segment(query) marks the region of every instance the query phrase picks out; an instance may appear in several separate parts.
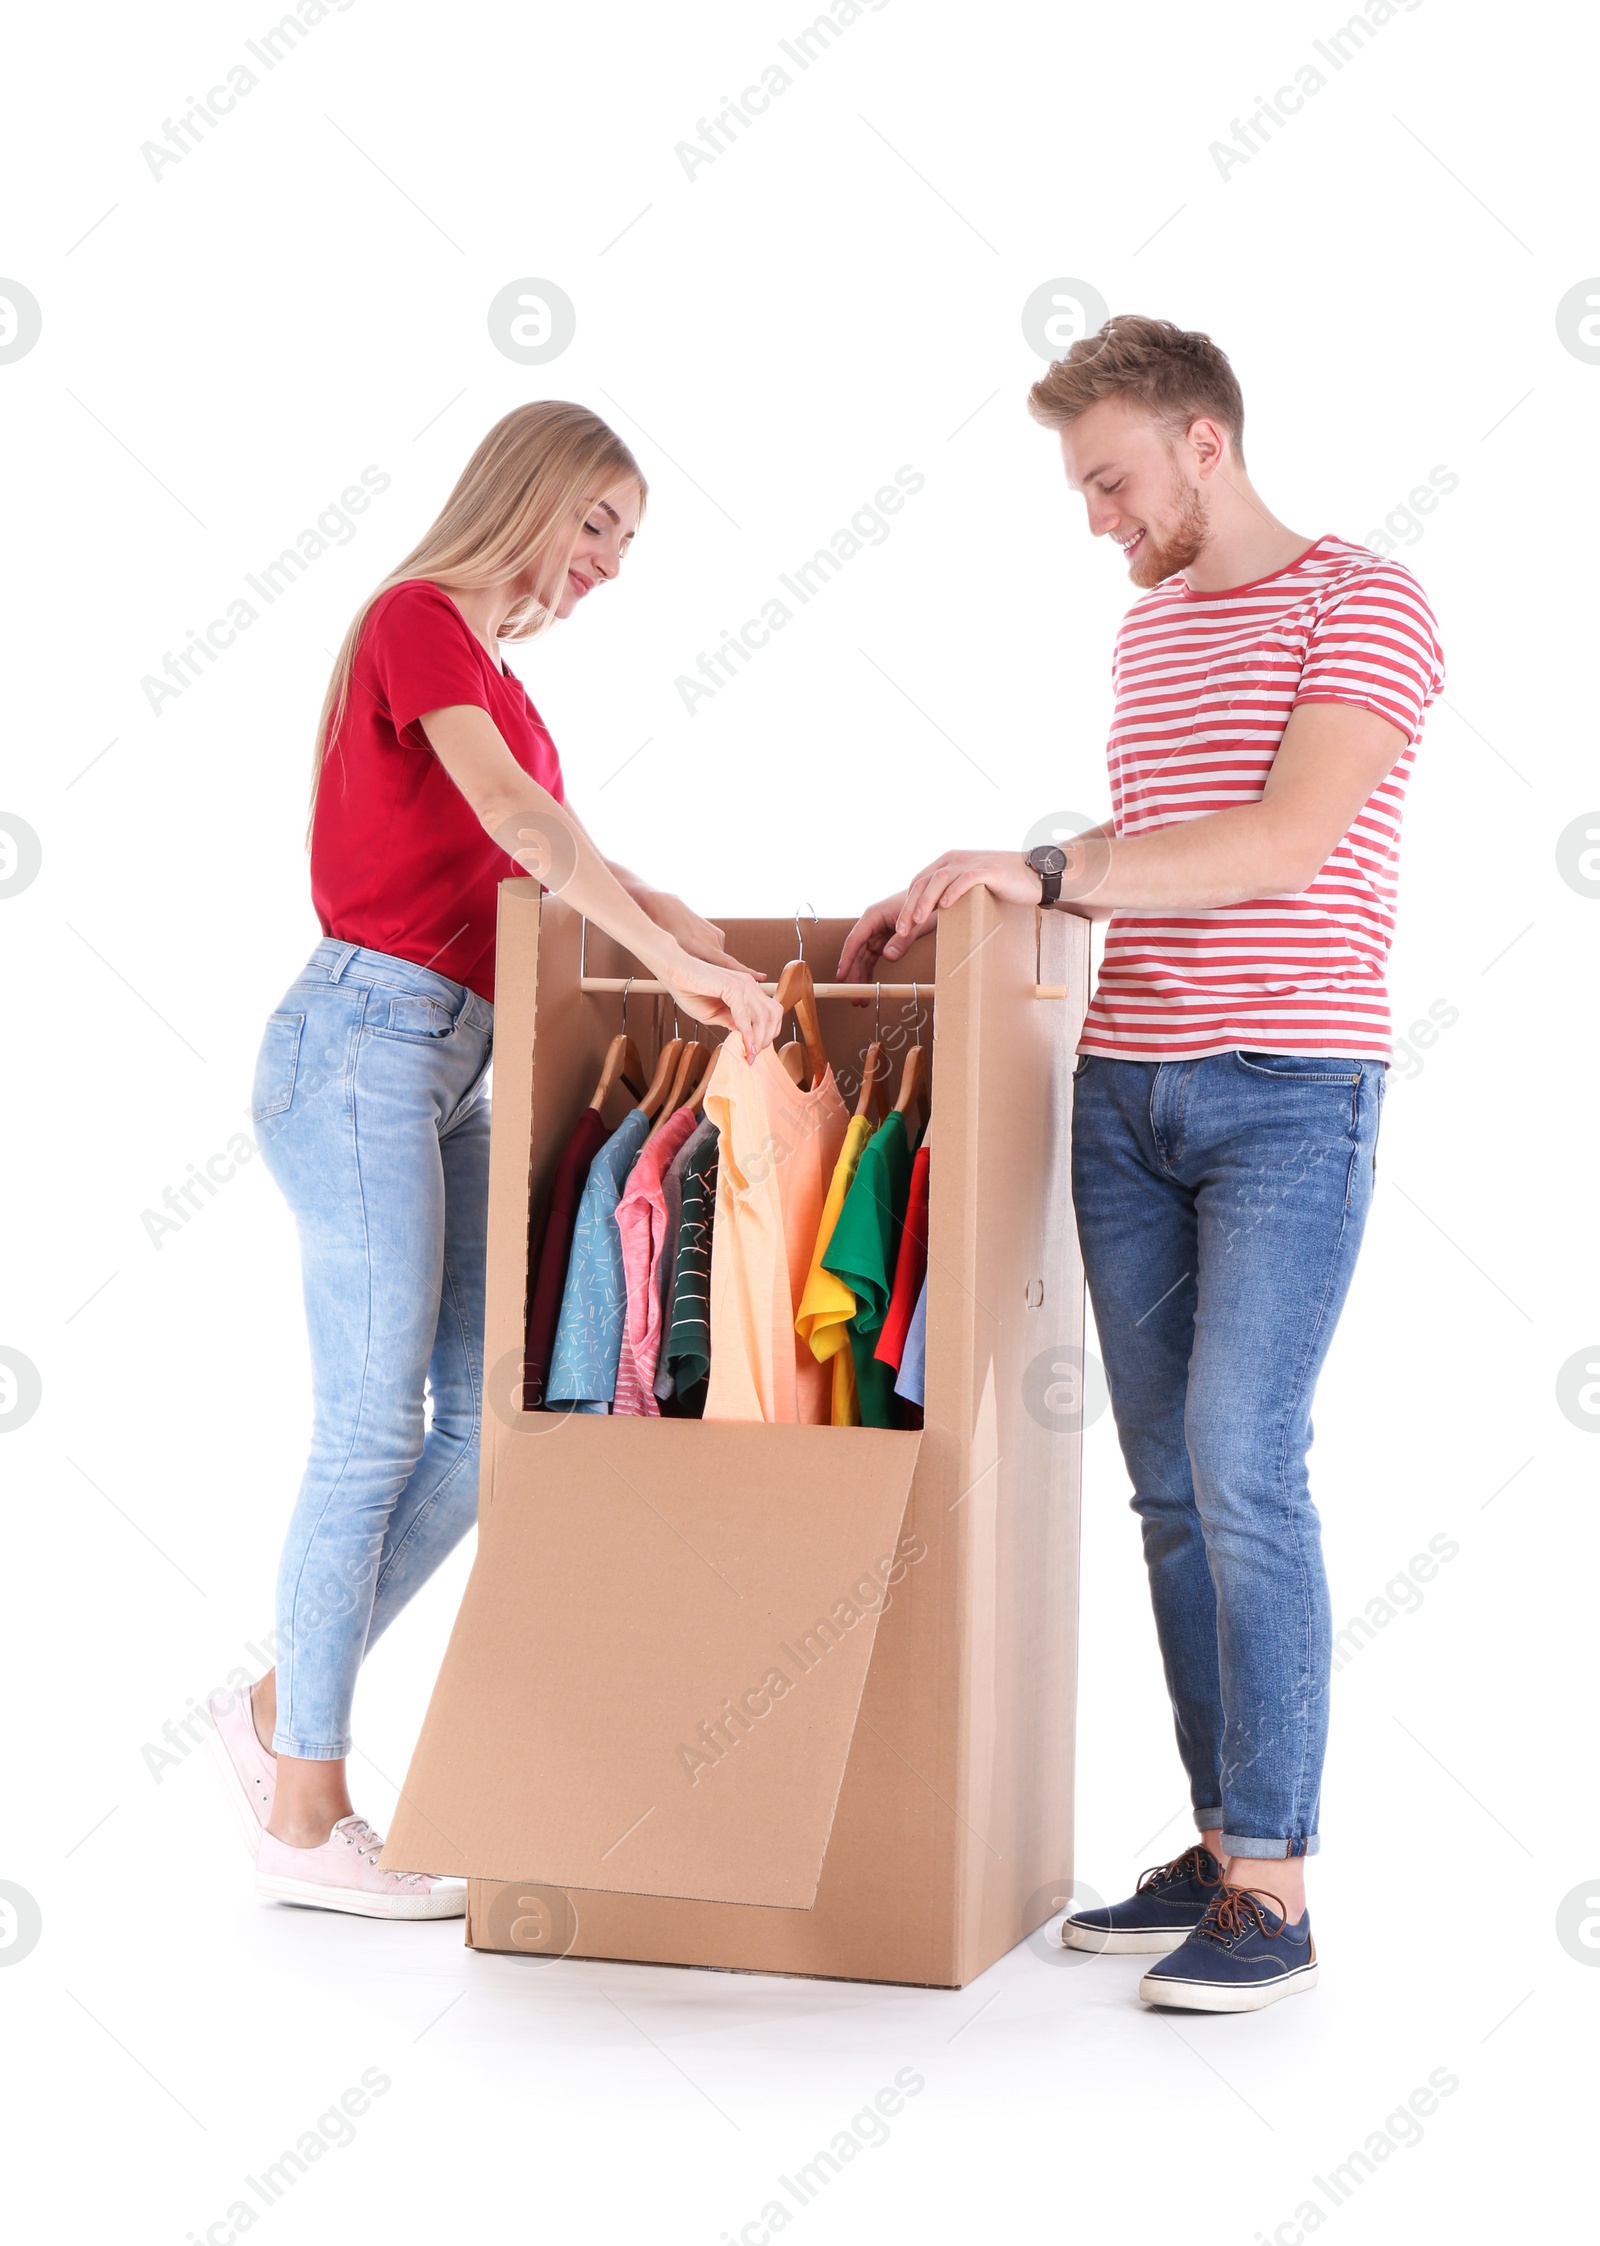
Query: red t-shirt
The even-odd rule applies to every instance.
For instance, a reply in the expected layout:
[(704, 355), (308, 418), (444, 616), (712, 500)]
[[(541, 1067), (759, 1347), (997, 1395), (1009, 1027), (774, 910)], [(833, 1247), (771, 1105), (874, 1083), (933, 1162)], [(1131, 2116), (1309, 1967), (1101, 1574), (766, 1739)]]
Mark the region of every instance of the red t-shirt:
[(493, 1001), (497, 884), (523, 871), (485, 832), (416, 722), (424, 713), (459, 704), (486, 709), (520, 766), (559, 803), (565, 799), (559, 757), (550, 735), (514, 673), (500, 671), (448, 595), (429, 582), (416, 579), (391, 588), (374, 601), (361, 632), (344, 716), (328, 749), (318, 792), (311, 847), (312, 898), (324, 934), (423, 965)]

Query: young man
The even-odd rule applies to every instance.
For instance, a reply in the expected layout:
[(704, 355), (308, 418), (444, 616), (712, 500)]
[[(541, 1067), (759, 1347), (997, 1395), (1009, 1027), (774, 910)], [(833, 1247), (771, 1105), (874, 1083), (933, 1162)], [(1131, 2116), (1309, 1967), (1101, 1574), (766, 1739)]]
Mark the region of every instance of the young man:
[(1304, 1858), (1316, 1850), (1330, 1670), (1330, 1607), (1306, 1468), (1312, 1396), (1352, 1276), (1367, 1211), (1390, 1039), (1384, 968), (1392, 936), (1399, 818), (1424, 711), (1443, 685), (1442, 658), (1429, 606), (1408, 570), (1334, 536), (1302, 537), (1270, 513), (1244, 467), (1241, 393), (1226, 356), (1207, 336), (1130, 315), (1081, 340), (1032, 387), (1030, 412), (1058, 435), (1069, 486), (1083, 494), (1091, 533), (1117, 544), (1140, 591), (1117, 636), (1109, 765), (1113, 819), (1043, 852), (949, 851), (860, 918), (840, 967), (846, 977), (899, 957), (936, 912), (979, 883), (1006, 899), (1109, 917), (1102, 970), (1077, 1051), (1072, 1158), (1076, 1218), (1121, 1447), (1133, 1483), (1164, 1669), (1200, 1838), (1119, 1904), (1073, 1914), (1062, 1931), (1069, 1946), (1162, 1954), (1139, 1985), (1146, 2002), (1203, 2010), (1251, 2010), (1314, 1984), (1317, 1968), (1304, 1896)]

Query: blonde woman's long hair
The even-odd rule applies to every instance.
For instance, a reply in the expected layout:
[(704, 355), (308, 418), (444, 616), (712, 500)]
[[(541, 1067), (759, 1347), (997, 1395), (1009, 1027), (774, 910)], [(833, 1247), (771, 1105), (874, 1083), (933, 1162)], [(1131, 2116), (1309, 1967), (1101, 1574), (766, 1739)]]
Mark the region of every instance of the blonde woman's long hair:
[[(539, 401), (512, 409), (484, 436), (435, 520), (411, 552), (375, 587), (356, 613), (339, 648), (319, 720), (311, 790), (311, 818), (328, 752), (347, 707), (356, 652), (368, 613), (381, 594), (406, 580), (427, 579), (447, 591), (474, 591), (502, 583), (537, 565), (543, 583), (543, 563), (561, 557), (560, 583), (587, 513), (604, 492), (629, 479), (637, 484), (642, 509), (648, 488), (629, 446), (589, 408), (566, 401)], [(527, 640), (549, 628), (553, 615), (532, 595), (513, 608), (501, 630), (503, 640)]]

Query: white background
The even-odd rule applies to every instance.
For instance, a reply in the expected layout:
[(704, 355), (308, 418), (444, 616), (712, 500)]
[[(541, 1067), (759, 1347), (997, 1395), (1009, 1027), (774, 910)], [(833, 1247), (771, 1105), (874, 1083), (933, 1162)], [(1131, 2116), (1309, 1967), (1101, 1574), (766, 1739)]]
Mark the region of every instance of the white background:
[[(43, 1404), (4, 1441), (6, 1791), (0, 1874), (38, 1900), (44, 1937), (1, 1976), (9, 2182), (35, 2195), (27, 2235), (223, 2240), (229, 2202), (370, 2067), (392, 2087), (262, 2222), (272, 2235), (719, 2240), (904, 2067), (926, 2085), (796, 2223), (805, 2236), (1300, 2237), (1294, 2208), (1436, 2068), (1460, 2087), (1326, 2222), (1341, 2238), (1488, 2237), (1549, 2223), (1571, 2187), (1600, 1952), (1557, 1940), (1557, 1906), (1600, 1887), (1590, 1714), (1596, 1434), (1557, 1410), (1557, 1371), (1594, 1342), (1595, 901), (1559, 876), (1556, 838), (1599, 801), (1592, 708), (1597, 367), (1562, 346), (1555, 306), (1600, 265), (1592, 186), (1592, 44), (1573, 13), (1427, 3), (1398, 11), (1271, 142), (1223, 178), (1208, 148), (1346, 19), (1331, 5), (1074, 11), (897, 0), (863, 13), (732, 149), (688, 178), (674, 148), (812, 19), (803, 5), (428, 8), (363, 0), (331, 14), (186, 157), (154, 177), (140, 152), (275, 16), (213, 4), (29, 11), (10, 32), (0, 271), (39, 299), (42, 339), (0, 374), (6, 452), (7, 812), (41, 837), (40, 875), (0, 905), (9, 1032), (0, 1341), (39, 1368)], [(316, 936), (300, 847), (313, 720), (348, 612), (425, 528), (481, 432), (523, 398), (570, 395), (614, 416), (652, 481), (647, 524), (620, 582), (520, 665), (602, 846), (714, 912), (854, 911), (952, 843), (1012, 844), (1053, 809), (1102, 816), (1110, 643), (1129, 591), (1027, 415), (1023, 300), (1056, 276), (1217, 336), (1243, 380), (1251, 472), (1290, 526), (1364, 539), (1440, 464), (1460, 483), (1399, 547), (1437, 609), (1450, 672), (1409, 791), (1393, 991), (1401, 1029), (1436, 1005), (1458, 1017), (1392, 1081), (1366, 1255), (1318, 1400), (1314, 1472), (1340, 1625), (1440, 1534), (1460, 1551), (1340, 1674), (1313, 1895), (1323, 1986), (1253, 2019), (1170, 2021), (1136, 2005), (1137, 1959), (1054, 1965), (1026, 1945), (964, 1993), (938, 1993), (467, 1955), (456, 1926), (384, 1927), (261, 1906), (199, 1753), (153, 1774), (143, 1750), (250, 1656), (307, 1440), (307, 1379), (292, 1225), (257, 1161), (157, 1248), (141, 1216), (242, 1128), (259, 1029)], [(1109, 1897), (1187, 1837), (1134, 1525), (1108, 1415), (1086, 1438), (1079, 1879)], [(673, 683), (905, 463), (927, 478), (893, 526), (712, 702), (686, 713)], [(357, 1803), (381, 1824), (408, 1756), (468, 1562), (463, 1551), (374, 1655), (358, 1703)], [(371, 463), (393, 480), (358, 525), (182, 696), (152, 712), (140, 683)], [(555, 280), (577, 305), (577, 339), (552, 365), (517, 366), (490, 342), (488, 301), (521, 276)]]

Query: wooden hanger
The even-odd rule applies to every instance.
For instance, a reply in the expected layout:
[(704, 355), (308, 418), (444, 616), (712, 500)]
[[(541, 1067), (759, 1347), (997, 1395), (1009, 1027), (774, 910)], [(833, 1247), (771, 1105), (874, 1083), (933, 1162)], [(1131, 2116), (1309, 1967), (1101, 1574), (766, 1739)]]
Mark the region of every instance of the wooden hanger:
[(611, 1039), (596, 1088), (588, 1106), (597, 1111), (603, 1108), (615, 1084), (620, 1080), (637, 1100), (644, 1075), (638, 1051), (630, 1037), (622, 1033)]
[(921, 1044), (914, 1044), (908, 1049), (902, 1073), (900, 1089), (894, 1110), (903, 1115), (907, 1114), (913, 1103), (924, 1096), (925, 1051)]
[(671, 1089), (683, 1050), (683, 1040), (674, 1038), (662, 1046), (654, 1075), (637, 1105), (649, 1116), (654, 1118)]
[(706, 1064), (700, 1073), (698, 1080), (683, 1102), (684, 1110), (695, 1115), (701, 1115), (706, 1089), (721, 1046), (704, 1048), (707, 1056)]
[(697, 1042), (685, 1042), (666, 1098), (657, 1114), (649, 1136), (653, 1137), (678, 1110), (691, 1083), (704, 1074), (710, 1050)]
[(890, 1072), (889, 1061), (882, 1044), (881, 989), (874, 975), (874, 1025), (872, 1035), (863, 1058), (861, 1088), (855, 1111), (857, 1117), (869, 1119), (879, 1126), (885, 1118), (886, 1092)]
[(811, 970), (802, 959), (794, 959), (785, 966), (777, 984), (775, 995), (780, 1008), (786, 1013), (793, 1009), (811, 1079), (811, 1089), (820, 1082), (828, 1066)]
[(798, 1041), (792, 1040), (777, 1049), (777, 1056), (780, 1064), (798, 1088), (802, 1084), (806, 1069), (806, 1055), (803, 1047)]
[(621, 1031), (609, 1044), (596, 1089), (588, 1105), (595, 1111), (601, 1110), (619, 1078), (637, 1102), (641, 1095), (640, 1088), (645, 1080), (642, 1064), (637, 1048), (627, 1032), (628, 999), (633, 979), (630, 975), (623, 989)]
[(881, 1043), (875, 1040), (869, 1044), (863, 1060), (861, 1088), (854, 1112), (856, 1117), (867, 1117), (870, 1110), (882, 1106), (879, 1096), (880, 1080), (888, 1075)]
[(913, 1003), (918, 1032), (917, 1042), (908, 1049), (903, 1067), (900, 1089), (894, 1111), (906, 1116), (914, 1103), (921, 1102), (926, 1120), (929, 1102), (925, 1083), (926, 1057), (920, 1036), (921, 1018), (916, 982), (912, 981)]

